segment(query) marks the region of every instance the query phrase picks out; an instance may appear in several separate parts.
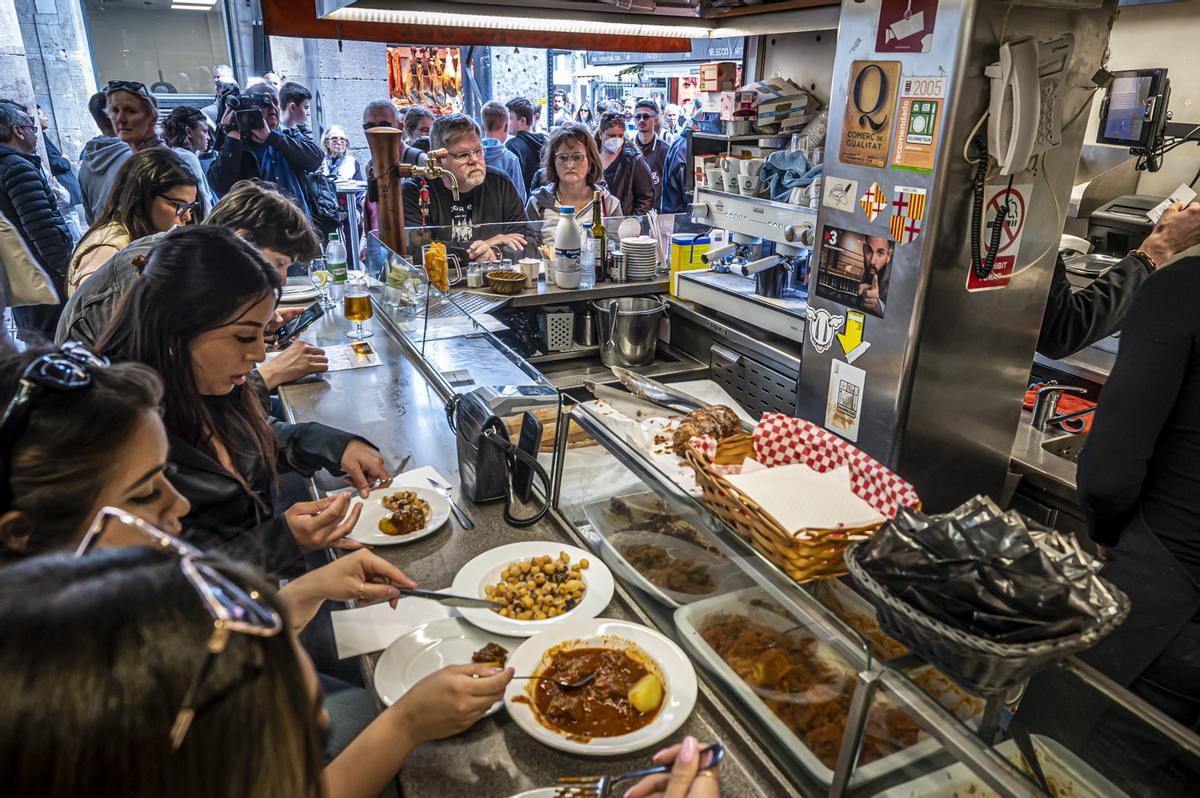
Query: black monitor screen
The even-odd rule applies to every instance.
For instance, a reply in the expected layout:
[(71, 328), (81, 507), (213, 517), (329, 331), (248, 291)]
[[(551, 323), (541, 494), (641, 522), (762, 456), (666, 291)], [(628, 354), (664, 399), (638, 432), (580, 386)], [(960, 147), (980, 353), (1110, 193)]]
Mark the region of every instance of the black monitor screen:
[(1149, 74), (1124, 77), (1116, 77), (1110, 88), (1110, 97), (1107, 116), (1104, 121), (1103, 138), (1123, 141), (1140, 142), (1145, 124), (1147, 103), (1153, 78)]

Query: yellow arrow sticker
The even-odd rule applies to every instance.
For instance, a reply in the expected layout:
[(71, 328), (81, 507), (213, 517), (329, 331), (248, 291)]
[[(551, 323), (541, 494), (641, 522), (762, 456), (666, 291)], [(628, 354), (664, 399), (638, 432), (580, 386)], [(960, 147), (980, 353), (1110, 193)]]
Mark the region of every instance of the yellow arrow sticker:
[(865, 321), (865, 313), (857, 311), (847, 311), (844, 332), (838, 333), (837, 338), (845, 354), (848, 363), (852, 363), (869, 349), (871, 344), (863, 340)]

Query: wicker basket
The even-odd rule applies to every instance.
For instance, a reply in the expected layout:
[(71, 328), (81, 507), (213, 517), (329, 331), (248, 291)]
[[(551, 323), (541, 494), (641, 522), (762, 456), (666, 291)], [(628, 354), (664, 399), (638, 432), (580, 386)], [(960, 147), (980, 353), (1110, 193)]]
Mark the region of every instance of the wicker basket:
[(932, 618), (917, 610), (896, 596), (864, 570), (858, 560), (860, 546), (854, 545), (845, 550), (845, 561), (850, 574), (876, 608), (880, 627), (888, 634), (934, 665), (967, 690), (982, 696), (1006, 693), (1049, 665), (1087, 649), (1114, 630), (1128, 615), (1131, 606), (1128, 597), (1109, 583), (1105, 583), (1117, 598), (1118, 612), (1089, 630), (1071, 635), (1033, 643), (1004, 644), (968, 634)]
[[(798, 583), (838, 576), (846, 573), (844, 553), (853, 536), (872, 535), (881, 524), (833, 530), (809, 529), (803, 538), (791, 534), (759, 505), (722, 476), (707, 467), (708, 463), (690, 443), (684, 457), (696, 473), (697, 482), (703, 490), (702, 498), (707, 507)], [(734, 465), (755, 454), (753, 436), (747, 432), (719, 440), (713, 463), (720, 465)]]
[(486, 273), (486, 278), (492, 291), (501, 294), (518, 294), (525, 288), (526, 277), (523, 272), (509, 271), (494, 271)]

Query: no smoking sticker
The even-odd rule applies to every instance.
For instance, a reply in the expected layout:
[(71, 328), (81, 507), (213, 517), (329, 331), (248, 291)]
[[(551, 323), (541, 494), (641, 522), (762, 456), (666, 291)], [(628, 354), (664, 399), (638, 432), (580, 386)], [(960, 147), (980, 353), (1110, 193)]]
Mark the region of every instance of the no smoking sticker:
[(1008, 285), (1014, 270), (1023, 235), (1032, 184), (1014, 185), (1011, 190), (1001, 187), (987, 188), (985, 196), (986, 200), (983, 230), (981, 234), (981, 257), (986, 261), (989, 255), (989, 247), (994, 227), (999, 221), (1003, 225), (993, 269), (987, 276), (981, 277), (975, 273), (974, 265), (969, 263), (966, 287), (969, 292), (999, 289)]

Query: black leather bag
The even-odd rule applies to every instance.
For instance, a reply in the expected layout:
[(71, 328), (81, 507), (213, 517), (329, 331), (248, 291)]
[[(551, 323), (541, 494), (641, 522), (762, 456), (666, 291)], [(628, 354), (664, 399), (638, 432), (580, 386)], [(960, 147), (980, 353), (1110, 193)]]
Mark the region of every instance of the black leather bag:
[[(522, 527), (534, 524), (546, 514), (550, 501), (550, 478), (536, 458), (517, 448), (512, 442), (504, 424), (487, 403), (476, 393), (454, 395), (446, 404), (447, 420), (456, 437), (456, 446), (462, 490), (472, 503), (479, 504), (504, 499), (504, 519), (510, 526)], [(541, 481), (543, 502), (532, 517), (517, 518), (511, 514), (512, 494), (512, 466), (518, 459), (531, 468), (536, 478)]]
[(340, 208), (335, 184), (332, 178), (315, 171), (305, 175), (304, 182), (312, 224), (324, 237), (337, 230), (342, 220), (342, 213)]

